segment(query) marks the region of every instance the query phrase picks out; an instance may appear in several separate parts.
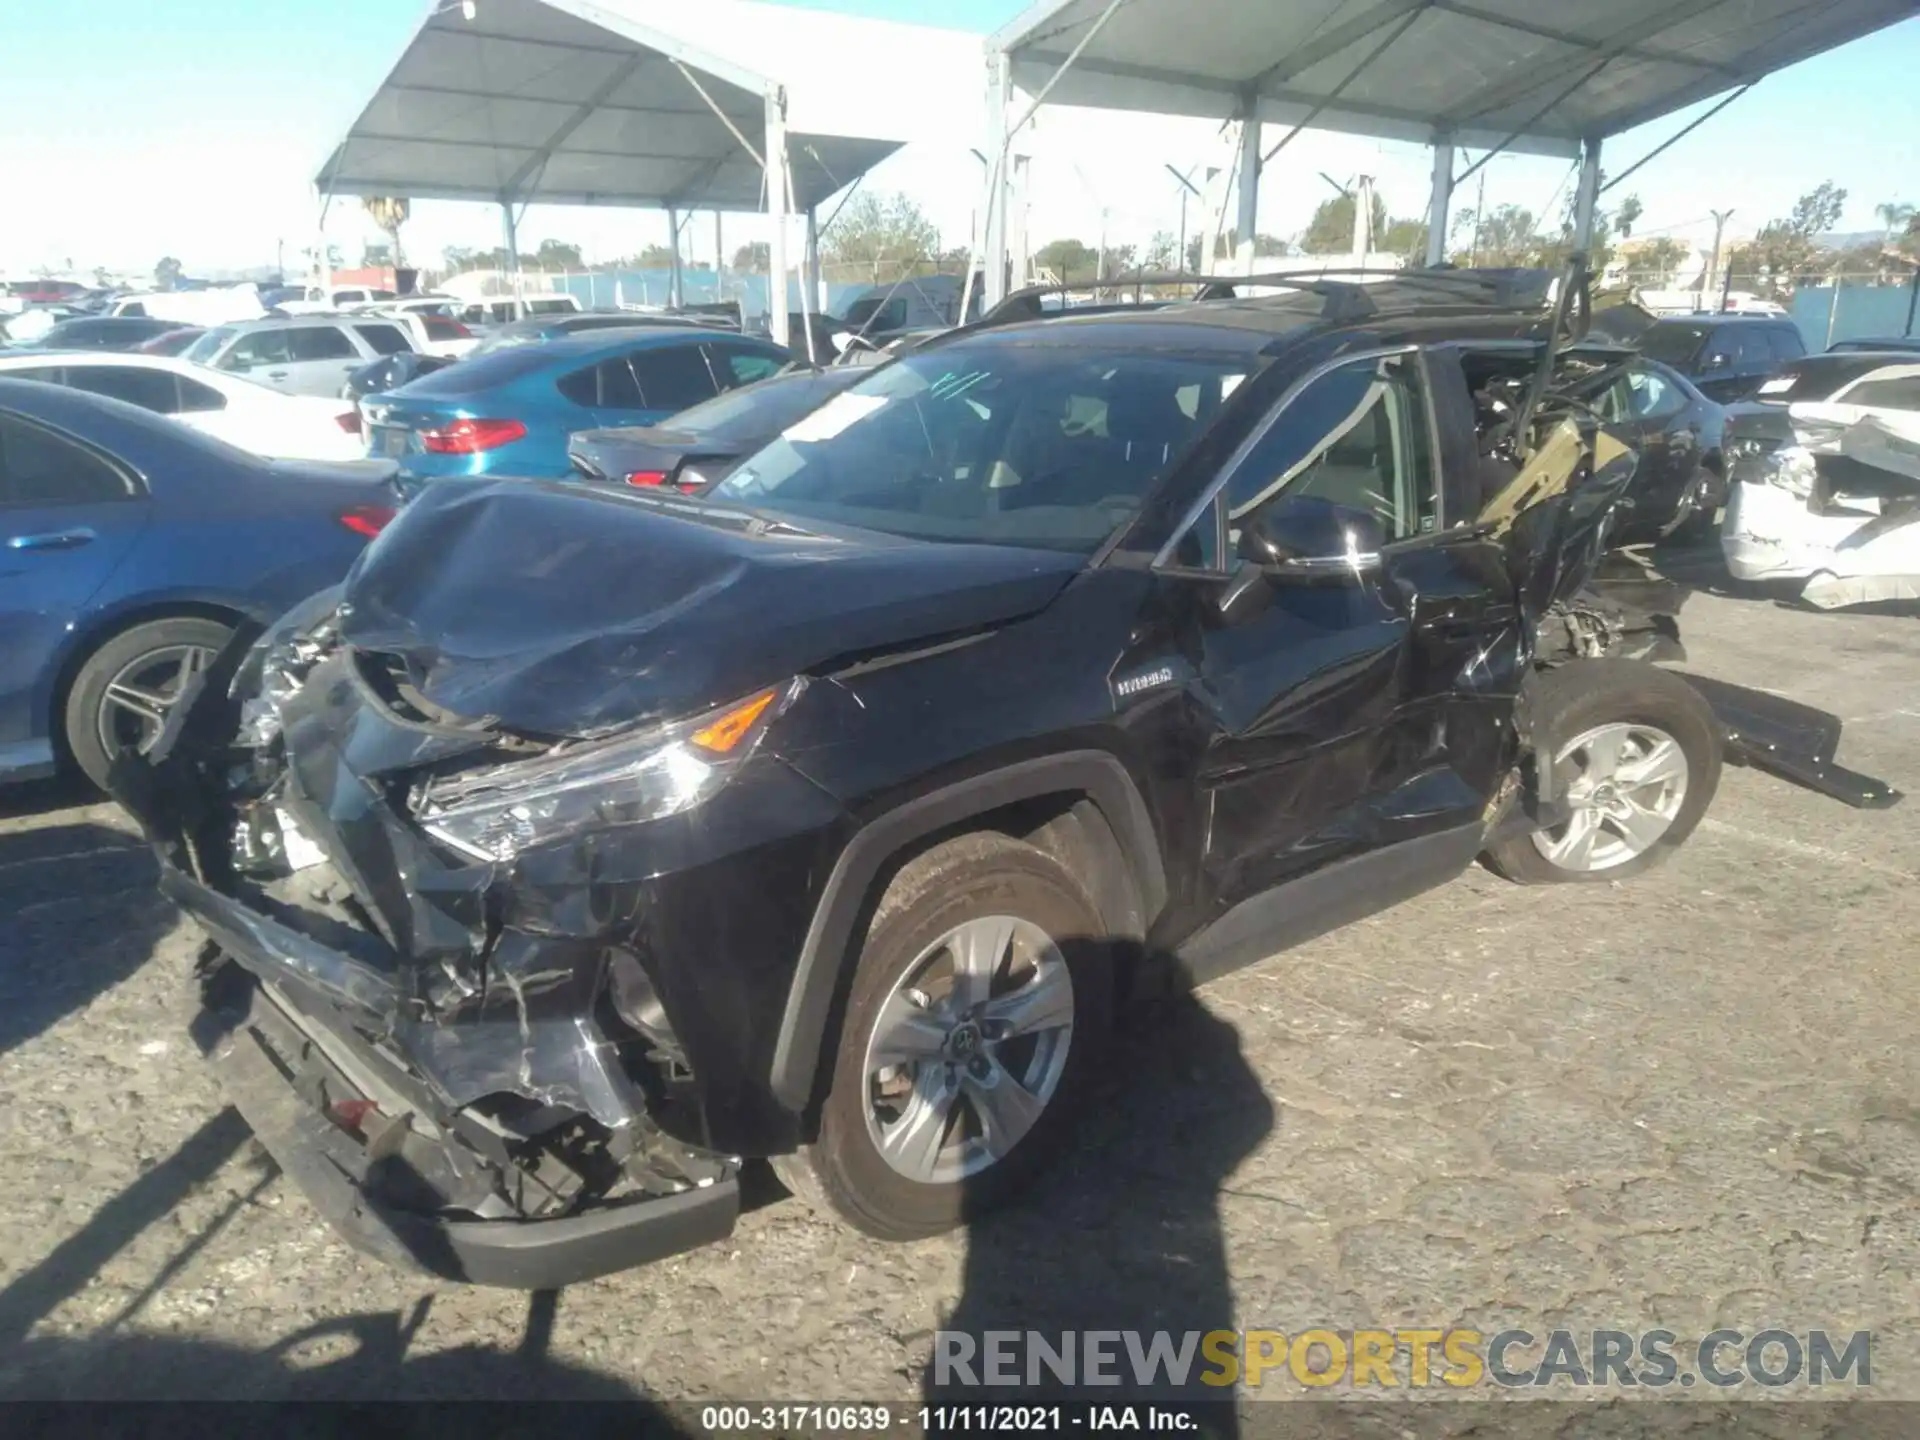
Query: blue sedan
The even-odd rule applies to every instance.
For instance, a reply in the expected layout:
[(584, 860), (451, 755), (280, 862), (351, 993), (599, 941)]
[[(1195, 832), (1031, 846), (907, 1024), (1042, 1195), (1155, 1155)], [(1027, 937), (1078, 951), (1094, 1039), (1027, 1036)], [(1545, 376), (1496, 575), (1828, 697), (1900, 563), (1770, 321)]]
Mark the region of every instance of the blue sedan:
[(488, 474), (563, 479), (571, 473), (566, 446), (571, 432), (597, 428), (654, 424), (717, 394), (773, 375), (792, 361), (791, 353), (769, 341), (736, 333), (666, 326), (594, 332), (469, 358), (362, 403), (371, 454), (398, 460), (408, 481)]
[(263, 460), (131, 404), (45, 383), (0, 379), (0, 782), (43, 776), (68, 756), (98, 784), (120, 750), (149, 746), (187, 682), (241, 629), (263, 626), (301, 600), (340, 581), (369, 541), (395, 514), (391, 466)]

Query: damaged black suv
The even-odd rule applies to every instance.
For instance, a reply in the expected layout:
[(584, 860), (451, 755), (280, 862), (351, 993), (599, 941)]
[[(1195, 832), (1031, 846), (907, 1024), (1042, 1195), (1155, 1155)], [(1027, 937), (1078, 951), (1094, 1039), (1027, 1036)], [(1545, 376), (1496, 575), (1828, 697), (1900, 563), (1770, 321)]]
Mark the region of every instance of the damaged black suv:
[(146, 759), (123, 762), (114, 787), (161, 850), (164, 888), (206, 928), (200, 1037), (262, 1142), (351, 1241), (381, 1256), (476, 1282), (553, 1287), (723, 1237), (736, 1220), (742, 1164), (766, 1158), (793, 1189), (880, 1237), (927, 1235), (1008, 1194), (1054, 1151), (1117, 1000), (1153, 969), (1203, 981), (1444, 882), (1480, 857), (1516, 881), (1617, 879), (1654, 864), (1686, 838), (1714, 794), (1724, 751), (1712, 710), (1683, 679), (1622, 654), (1656, 634), (1582, 592), (1635, 459), (1555, 377), (1560, 349), (1581, 330), (1578, 278), (1432, 271), (1381, 283), (1289, 282), (1284, 294), (963, 329), (874, 372), (699, 496), (512, 481), (431, 486), (369, 549), (342, 590), (316, 599), (212, 674)]

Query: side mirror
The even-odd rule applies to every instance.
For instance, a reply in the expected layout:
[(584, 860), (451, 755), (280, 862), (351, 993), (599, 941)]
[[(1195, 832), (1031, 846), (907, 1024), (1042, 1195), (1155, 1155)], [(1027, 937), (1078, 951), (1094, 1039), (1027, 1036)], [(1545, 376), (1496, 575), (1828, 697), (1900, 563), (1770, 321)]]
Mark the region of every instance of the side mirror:
[(1239, 557), (1272, 577), (1353, 578), (1378, 568), (1387, 533), (1378, 515), (1316, 496), (1283, 496), (1244, 518), (1237, 546)]
[(1727, 369), (1731, 364), (1730, 356), (1723, 353), (1708, 356), (1703, 367), (1705, 371), (1715, 371)]

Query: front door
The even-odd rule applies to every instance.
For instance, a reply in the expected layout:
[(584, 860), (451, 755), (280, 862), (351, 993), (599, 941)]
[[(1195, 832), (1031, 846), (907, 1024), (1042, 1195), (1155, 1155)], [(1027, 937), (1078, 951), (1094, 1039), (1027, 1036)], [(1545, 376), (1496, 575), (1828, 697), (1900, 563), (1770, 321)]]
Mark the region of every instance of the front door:
[[(1345, 571), (1300, 575), (1239, 573), (1239, 594), (1224, 610), (1202, 607), (1196, 664), (1215, 727), (1200, 774), (1207, 807), (1204, 880), (1218, 909), (1235, 906), (1344, 862), (1391, 850), (1405, 856), (1393, 880), (1417, 891), (1453, 872), (1505, 763), (1502, 739), (1510, 703), (1485, 652), (1492, 636), (1513, 631), (1510, 589), (1498, 548), (1444, 515), (1426, 368), (1413, 350), (1350, 360), (1323, 373), (1285, 405), (1229, 476), (1214, 513), (1196, 528), (1214, 527), (1214, 540), (1187, 545), (1189, 563), (1221, 550), (1228, 566), (1266, 509), (1307, 498), (1369, 518), (1380, 542), (1378, 554), (1355, 555)], [(1483, 667), (1487, 693), (1475, 696), (1476, 664)]]

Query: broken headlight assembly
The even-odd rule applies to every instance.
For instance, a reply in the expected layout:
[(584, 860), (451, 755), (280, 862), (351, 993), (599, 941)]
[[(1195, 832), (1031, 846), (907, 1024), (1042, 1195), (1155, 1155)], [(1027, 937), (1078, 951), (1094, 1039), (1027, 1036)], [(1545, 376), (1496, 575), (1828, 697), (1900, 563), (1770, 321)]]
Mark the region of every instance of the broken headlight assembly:
[(1811, 497), (1818, 475), (1815, 458), (1809, 450), (1800, 446), (1789, 446), (1776, 451), (1765, 460), (1760, 476), (1768, 483), (1802, 500)]
[(770, 725), (801, 694), (803, 678), (691, 719), (610, 740), (578, 743), (533, 759), (468, 771), (429, 782), (415, 790), (412, 809), (425, 831), (455, 849), (478, 860), (507, 862), (528, 848), (594, 828), (659, 820), (695, 807), (717, 793), (745, 763)]

